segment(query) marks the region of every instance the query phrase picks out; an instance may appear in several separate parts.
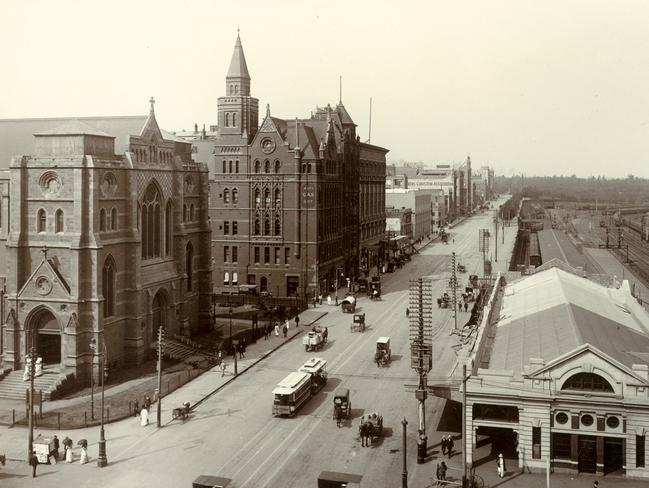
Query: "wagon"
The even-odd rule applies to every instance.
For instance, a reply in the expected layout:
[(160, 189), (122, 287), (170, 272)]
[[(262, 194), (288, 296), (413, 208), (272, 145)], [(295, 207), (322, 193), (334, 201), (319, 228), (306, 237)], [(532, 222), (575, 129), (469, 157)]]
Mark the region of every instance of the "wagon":
[(360, 420), (359, 431), (360, 435), (363, 436), (363, 429), (365, 429), (365, 435), (370, 438), (370, 442), (374, 437), (381, 437), (383, 428), (383, 418), (381, 414), (377, 412), (373, 412), (366, 414), (362, 415)]
[(333, 419), (337, 419), (337, 413), (340, 412), (342, 418), (349, 418), (351, 409), (350, 393), (348, 388), (340, 388), (335, 391), (333, 403), (334, 405), (333, 415)]
[(323, 333), (321, 332), (309, 331), (307, 335), (303, 337), (303, 344), (305, 347), (305, 351), (312, 351), (310, 350), (317, 351), (322, 347), (324, 343)]
[(351, 323), (350, 327), (350, 331), (353, 332), (363, 332), (365, 329), (365, 316), (364, 312), (359, 314), (354, 314), (352, 323)]
[(376, 342), (376, 350), (374, 358), (377, 366), (384, 366), (391, 361), (391, 357), (390, 338), (386, 336), (378, 338)]
[(343, 313), (344, 312), (350, 313), (354, 313), (356, 309), (356, 300), (354, 296), (352, 295), (348, 295), (342, 300), (341, 305)]
[(181, 407), (174, 408), (172, 412), (172, 418), (175, 419), (180, 419), (184, 420), (188, 418), (189, 417), (190, 409), (190, 404), (189, 402), (185, 402)]
[(55, 451), (54, 444), (54, 439), (51, 437), (45, 437), (39, 434), (33, 441), (33, 450), (35, 454), (39, 464), (48, 464), (51, 462), (56, 463)]

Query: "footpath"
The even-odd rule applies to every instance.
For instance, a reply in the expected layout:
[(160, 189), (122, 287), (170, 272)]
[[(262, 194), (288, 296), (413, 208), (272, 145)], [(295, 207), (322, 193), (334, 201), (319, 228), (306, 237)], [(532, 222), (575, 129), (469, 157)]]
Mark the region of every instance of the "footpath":
[[(233, 381), (245, 374), (259, 362), (287, 343), (310, 329), (311, 325), (327, 314), (326, 306), (304, 310), (300, 315), (300, 325), (296, 328), (294, 320), (290, 322), (290, 326), (286, 339), (280, 331), (279, 337), (272, 333), (269, 339), (261, 338), (247, 347), (245, 357), (237, 360), (238, 376), (234, 376), (234, 359), (230, 356), (225, 357), (226, 371), (224, 376), (220, 366), (215, 367), (162, 398), (161, 415), (161, 426), (173, 421), (173, 409), (179, 407), (185, 402), (189, 402), (192, 409)], [(26, 462), (28, 442), (28, 428), (23, 426), (0, 426), (0, 455), (5, 455), (7, 460), (5, 467), (0, 467), (0, 486), (3, 479), (31, 476), (31, 469)], [(110, 452), (120, 452), (142, 436), (142, 429), (155, 428), (157, 407), (155, 402), (150, 409), (149, 427), (133, 428), (139, 425), (140, 418), (128, 418), (105, 425), (106, 441), (109, 448), (108, 457), (110, 465)], [(57, 435), (60, 440), (67, 436), (73, 440), (74, 448), (74, 462), (78, 464), (80, 453), (77, 443), (80, 439), (87, 439), (90, 463), (95, 463), (98, 450), (99, 427), (92, 427), (63, 431), (43, 429), (34, 429), (34, 438), (41, 434), (45, 437)], [(83, 396), (52, 403), (51, 408), (75, 402), (88, 402), (88, 398)], [(58, 465), (39, 465), (38, 471), (39, 476), (62, 468)], [(121, 390), (128, 387), (129, 382), (113, 388)]]

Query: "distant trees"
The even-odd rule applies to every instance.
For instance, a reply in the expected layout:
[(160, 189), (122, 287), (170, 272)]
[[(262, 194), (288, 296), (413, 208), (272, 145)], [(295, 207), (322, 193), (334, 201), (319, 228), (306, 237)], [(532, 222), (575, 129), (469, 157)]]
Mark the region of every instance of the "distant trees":
[(630, 174), (624, 179), (607, 179), (603, 176), (580, 178), (575, 175), (567, 176), (550, 176), (544, 177), (519, 175), (510, 177), (500, 176), (495, 176), (495, 188), (498, 193), (510, 191), (515, 193), (519, 192), (526, 197), (530, 197), (582, 202), (616, 203), (649, 205), (649, 180)]

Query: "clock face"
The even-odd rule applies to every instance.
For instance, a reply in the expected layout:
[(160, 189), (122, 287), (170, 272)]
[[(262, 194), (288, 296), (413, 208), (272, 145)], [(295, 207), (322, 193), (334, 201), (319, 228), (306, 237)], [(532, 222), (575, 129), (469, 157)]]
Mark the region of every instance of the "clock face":
[(269, 154), (273, 152), (275, 149), (275, 144), (273, 140), (268, 138), (266, 138), (261, 141), (261, 146), (262, 150), (265, 154)]

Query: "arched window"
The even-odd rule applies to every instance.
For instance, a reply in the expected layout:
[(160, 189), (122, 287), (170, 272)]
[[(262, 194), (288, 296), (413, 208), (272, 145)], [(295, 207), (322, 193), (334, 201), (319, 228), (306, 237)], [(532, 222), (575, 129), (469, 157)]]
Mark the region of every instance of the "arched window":
[(190, 206), (190, 221), (194, 221), (194, 206), (192, 203)]
[(142, 203), (142, 224), (141, 228), (142, 250), (142, 257), (145, 259), (161, 256), (161, 244), (163, 239), (162, 232), (162, 219), (161, 198), (157, 186), (152, 182), (145, 191)]
[(235, 160), (235, 173), (239, 173), (239, 160)]
[(270, 197), (270, 189), (266, 188), (264, 191), (264, 206), (267, 208), (269, 208), (271, 204)]
[(280, 220), (281, 219), (277, 218), (274, 223), (274, 234), (275, 236), (279, 236), (281, 233), (281, 227)]
[(64, 229), (64, 215), (62, 210), (58, 209), (55, 214), (55, 232), (58, 233), (62, 233)]
[(226, 173), (226, 160), (223, 160), (222, 163), (222, 173)]
[(229, 173), (232, 173), (233, 171), (233, 161), (231, 160), (229, 160)]
[(104, 317), (110, 317), (114, 315), (115, 307), (115, 263), (110, 255), (105, 261), (102, 272), (102, 291), (104, 299), (103, 306), (103, 311)]
[(183, 221), (186, 222), (188, 221), (188, 208), (186, 204), (184, 204), (183, 207)]
[(263, 276), (260, 279), (260, 291), (263, 292), (267, 291), (268, 289), (268, 282), (267, 277)]
[(264, 163), (264, 167), (265, 173), (270, 173), (270, 163), (267, 159)]
[(563, 390), (584, 391), (591, 391), (613, 393), (614, 391), (610, 383), (602, 377), (593, 373), (577, 373), (569, 378), (563, 385), (561, 389)]
[(254, 229), (254, 233), (255, 235), (259, 235), (260, 233), (260, 222), (259, 218), (256, 218), (255, 220)]
[(229, 113), (225, 113), (225, 127), (229, 127), (230, 125), (230, 115)]
[(260, 171), (260, 162), (259, 160), (255, 160), (254, 167), (254, 171), (255, 173), (259, 173)]
[(37, 232), (46, 232), (46, 211), (43, 209), (39, 209), (37, 213)]
[(279, 173), (280, 168), (281, 164), (279, 160), (276, 160), (274, 164), (275, 169), (275, 173)]
[(173, 229), (172, 225), (173, 219), (173, 207), (170, 199), (166, 205), (165, 220), (165, 251), (167, 256), (171, 255), (172, 241), (172, 233)]
[(224, 189), (223, 195), (224, 203), (230, 203), (230, 192), (228, 188)]
[(232, 191), (232, 202), (236, 204), (237, 202), (238, 204), (238, 191), (235, 187)]
[(112, 208), (111, 213), (110, 228), (113, 232), (114, 231), (117, 229), (117, 212), (116, 208)]
[(261, 202), (261, 193), (258, 187), (254, 190), (255, 204), (257, 206), (259, 206)]
[(100, 223), (99, 228), (100, 226), (100, 231), (106, 231), (106, 212), (104, 208), (103, 207), (100, 211)]
[(281, 192), (279, 188), (276, 188), (274, 191), (274, 196), (275, 206), (278, 207), (280, 206), (281, 202)]
[(235, 127), (237, 126), (237, 114), (236, 112), (232, 114), (232, 126)]
[(271, 231), (270, 224), (270, 220), (267, 216), (264, 221), (264, 235), (270, 235), (270, 229)]
[(187, 278), (187, 291), (191, 291), (193, 284), (193, 247), (191, 242), (189, 242), (186, 247), (186, 253), (185, 257), (186, 259), (185, 267)]
[(234, 91), (235, 95), (238, 94), (238, 90), (239, 92), (238, 87), (239, 89), (238, 85), (234, 85)]

